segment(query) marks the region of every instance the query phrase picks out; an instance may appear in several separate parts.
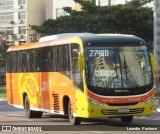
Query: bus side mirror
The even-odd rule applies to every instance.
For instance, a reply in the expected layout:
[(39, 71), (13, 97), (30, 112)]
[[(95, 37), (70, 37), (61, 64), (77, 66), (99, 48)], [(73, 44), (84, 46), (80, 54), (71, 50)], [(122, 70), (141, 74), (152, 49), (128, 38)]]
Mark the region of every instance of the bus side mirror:
[(85, 69), (85, 63), (84, 58), (84, 54), (80, 53), (78, 55), (78, 66), (80, 71), (81, 69), (81, 71)]

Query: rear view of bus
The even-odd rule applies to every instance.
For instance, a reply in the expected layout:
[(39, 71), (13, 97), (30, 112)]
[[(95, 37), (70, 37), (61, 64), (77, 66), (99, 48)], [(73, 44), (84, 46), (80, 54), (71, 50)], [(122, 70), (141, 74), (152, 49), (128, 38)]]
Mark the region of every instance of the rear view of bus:
[[(82, 107), (78, 114), (81, 116), (81, 114), (86, 114), (86, 117), (114, 117), (120, 117), (123, 122), (131, 122), (134, 116), (150, 115), (153, 111), (153, 94), (154, 96), (153, 83), (152, 70), (149, 57), (147, 46), (145, 42), (142, 39), (135, 36), (123, 35), (100, 35), (96, 37), (82, 37), (84, 49), (84, 60), (79, 60), (79, 65), (84, 72), (85, 78), (85, 90), (88, 103), (85, 103), (85, 98), (80, 100), (84, 102), (78, 102), (88, 105), (88, 108)], [(79, 56), (80, 59), (83, 59), (83, 53), (82, 56)], [(81, 65), (85, 64), (85, 68)]]

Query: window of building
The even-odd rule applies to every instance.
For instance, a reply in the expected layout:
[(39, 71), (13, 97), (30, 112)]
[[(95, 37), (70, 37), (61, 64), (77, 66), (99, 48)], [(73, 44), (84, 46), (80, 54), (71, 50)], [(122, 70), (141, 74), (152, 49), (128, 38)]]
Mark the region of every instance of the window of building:
[(5, 1), (0, 1), (0, 8), (4, 8), (5, 6)]
[(19, 5), (26, 4), (26, 0), (19, 0), (18, 3)]
[(5, 0), (0, 0), (0, 9), (12, 9), (13, 7), (13, 0), (9, 0), (3, 1)]
[(0, 27), (0, 31), (7, 34), (13, 35), (13, 29), (14, 31), (13, 27)]
[(19, 12), (19, 19), (21, 20), (26, 19), (26, 12)]
[(6, 1), (6, 6), (13, 6), (13, 1)]
[(19, 34), (26, 34), (26, 27), (19, 27)]
[(11, 24), (11, 21), (13, 21), (13, 13), (1, 13), (0, 16), (0, 24)]

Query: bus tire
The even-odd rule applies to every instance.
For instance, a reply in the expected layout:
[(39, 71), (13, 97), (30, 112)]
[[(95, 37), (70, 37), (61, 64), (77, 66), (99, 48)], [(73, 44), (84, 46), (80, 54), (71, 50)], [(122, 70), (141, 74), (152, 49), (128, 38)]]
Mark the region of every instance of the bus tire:
[(160, 108), (160, 97), (154, 97), (154, 107), (153, 107), (155, 111), (159, 112), (158, 108), (159, 110)]
[(121, 121), (124, 123), (128, 123), (132, 122), (133, 118), (133, 116), (123, 116), (125, 117), (121, 117)]
[(34, 117), (37, 118), (41, 118), (43, 114), (43, 112), (39, 111), (34, 111)]
[(73, 114), (72, 108), (71, 101), (69, 101), (68, 106), (68, 112), (69, 120), (72, 125), (80, 125), (81, 121), (81, 118), (79, 117), (74, 117)]
[(28, 118), (34, 118), (34, 111), (30, 110), (30, 104), (28, 96), (25, 97), (24, 107), (25, 113)]

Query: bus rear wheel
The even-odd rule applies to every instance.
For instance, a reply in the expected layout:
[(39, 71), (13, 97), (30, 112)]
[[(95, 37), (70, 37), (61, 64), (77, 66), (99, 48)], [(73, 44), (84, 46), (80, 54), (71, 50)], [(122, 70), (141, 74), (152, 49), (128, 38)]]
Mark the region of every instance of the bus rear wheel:
[(72, 108), (71, 101), (69, 101), (68, 106), (68, 112), (69, 120), (72, 125), (80, 125), (81, 121), (81, 118), (79, 117), (74, 117), (73, 114)]
[(39, 111), (34, 111), (30, 110), (30, 104), (28, 96), (25, 97), (24, 107), (25, 113), (28, 118), (41, 118), (43, 113)]
[(125, 117), (121, 117), (121, 121), (124, 123), (128, 123), (132, 122), (133, 118), (133, 116), (123, 116)]

